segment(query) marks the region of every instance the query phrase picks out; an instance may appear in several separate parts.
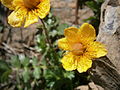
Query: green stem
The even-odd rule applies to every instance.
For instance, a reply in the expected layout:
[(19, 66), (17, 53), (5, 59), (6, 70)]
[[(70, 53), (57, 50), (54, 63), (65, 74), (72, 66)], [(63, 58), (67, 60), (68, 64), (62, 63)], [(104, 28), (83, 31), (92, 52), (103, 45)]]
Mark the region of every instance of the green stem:
[[(50, 49), (52, 53), (55, 60), (57, 60), (57, 56), (55, 51), (51, 43), (50, 38), (48, 32), (47, 27), (43, 20), (41, 18), (42, 25), (43, 23), (44, 31), (45, 35), (48, 43), (50, 47)], [(57, 64), (57, 63), (56, 62), (56, 64)]]
[(47, 28), (43, 20), (41, 18), (42, 25), (43, 23), (44, 31), (44, 32), (46, 36), (47, 41), (50, 47), (50, 48), (54, 48), (53, 47), (50, 41)]

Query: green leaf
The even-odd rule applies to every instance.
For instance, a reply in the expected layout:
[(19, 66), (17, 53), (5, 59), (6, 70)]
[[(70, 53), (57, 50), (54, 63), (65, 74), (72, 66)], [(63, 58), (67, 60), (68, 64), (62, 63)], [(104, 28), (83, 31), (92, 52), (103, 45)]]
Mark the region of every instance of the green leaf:
[(12, 66), (16, 68), (20, 68), (21, 66), (20, 60), (19, 60), (18, 56), (13, 56), (11, 60), (11, 62)]
[(7, 77), (11, 74), (12, 70), (8, 70), (6, 71), (2, 74), (1, 75), (0, 79), (2, 83), (3, 82), (7, 81), (9, 77)]
[(64, 31), (64, 29), (69, 27), (69, 25), (64, 23), (65, 24), (61, 24), (57, 27), (58, 35), (63, 35)]
[(0, 72), (1, 70), (4, 71), (11, 69), (10, 68), (6, 62), (2, 60), (0, 60)]
[(33, 73), (33, 74), (35, 78), (36, 79), (40, 79), (40, 76), (41, 72), (40, 67), (35, 67)]
[(87, 0), (86, 5), (90, 8), (95, 12), (97, 12), (99, 9), (99, 5), (98, 7), (97, 2), (93, 1), (88, 1)]
[(65, 71), (67, 72), (64, 72), (64, 76), (65, 78), (69, 78), (71, 80), (75, 77), (74, 72), (70, 71), (72, 72)]
[(35, 56), (32, 60), (32, 64), (34, 68), (37, 64), (38, 66), (38, 61), (36, 57)]
[(50, 36), (55, 37), (57, 35), (57, 31), (55, 30), (54, 30), (50, 32), (49, 35)]
[(27, 67), (28, 66), (30, 62), (28, 61), (30, 61), (28, 57), (24, 57), (21, 61), (21, 64), (25, 67)]
[(38, 52), (39, 50), (42, 54), (46, 49), (46, 44), (45, 37), (42, 33), (42, 35), (38, 35), (37, 40), (37, 46)]
[(2, 60), (0, 60), (0, 82), (4, 82), (8, 80), (8, 76), (10, 75), (12, 71), (8, 64), (4, 61)]
[(47, 23), (50, 24), (52, 23), (52, 19), (48, 19)]
[(25, 69), (22, 74), (24, 82), (27, 83), (28, 81), (29, 79), (30, 81), (30, 74), (29, 69), (25, 67)]
[(85, 22), (93, 20), (97, 19), (96, 18), (95, 16), (92, 16), (88, 18), (83, 20)]
[(55, 81), (55, 85), (54, 83), (52, 90), (72, 90), (72, 81), (71, 80), (67, 78), (65, 78)]

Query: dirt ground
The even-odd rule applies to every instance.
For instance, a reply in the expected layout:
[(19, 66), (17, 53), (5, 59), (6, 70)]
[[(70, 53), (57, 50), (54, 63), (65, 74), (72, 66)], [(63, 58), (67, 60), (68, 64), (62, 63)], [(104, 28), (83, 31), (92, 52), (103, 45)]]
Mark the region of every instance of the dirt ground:
[[(75, 15), (76, 1), (78, 0), (51, 0), (51, 6), (53, 9), (53, 11), (54, 15), (58, 16), (61, 20), (61, 22), (68, 23), (69, 24), (73, 24), (75, 20)], [(86, 19), (91, 16), (93, 16), (93, 12), (87, 7), (83, 7), (83, 9), (79, 9), (78, 18), (79, 16), (78, 20), (79, 24), (82, 24), (84, 19)]]

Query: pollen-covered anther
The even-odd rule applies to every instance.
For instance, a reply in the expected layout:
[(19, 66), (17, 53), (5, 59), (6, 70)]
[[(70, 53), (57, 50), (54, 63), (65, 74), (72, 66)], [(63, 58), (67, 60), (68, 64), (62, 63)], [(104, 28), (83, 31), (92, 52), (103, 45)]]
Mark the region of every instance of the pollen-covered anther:
[(25, 7), (31, 9), (36, 7), (41, 1), (42, 0), (23, 0), (24, 2)]
[(85, 50), (84, 46), (80, 43), (77, 43), (73, 45), (72, 48), (72, 53), (75, 55), (82, 55), (83, 54)]

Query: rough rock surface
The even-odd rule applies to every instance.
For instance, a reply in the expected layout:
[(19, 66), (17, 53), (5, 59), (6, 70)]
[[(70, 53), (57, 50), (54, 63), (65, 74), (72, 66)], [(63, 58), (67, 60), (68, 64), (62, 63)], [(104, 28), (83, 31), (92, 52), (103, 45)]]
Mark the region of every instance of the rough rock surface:
[(107, 56), (96, 60), (94, 63), (95, 68), (92, 70), (91, 74), (93, 81), (99, 85), (100, 85), (106, 90), (120, 90), (120, 0), (106, 0), (103, 4), (101, 8), (101, 23), (99, 29), (99, 33), (97, 39), (99, 41), (105, 44), (108, 51), (108, 52)]

